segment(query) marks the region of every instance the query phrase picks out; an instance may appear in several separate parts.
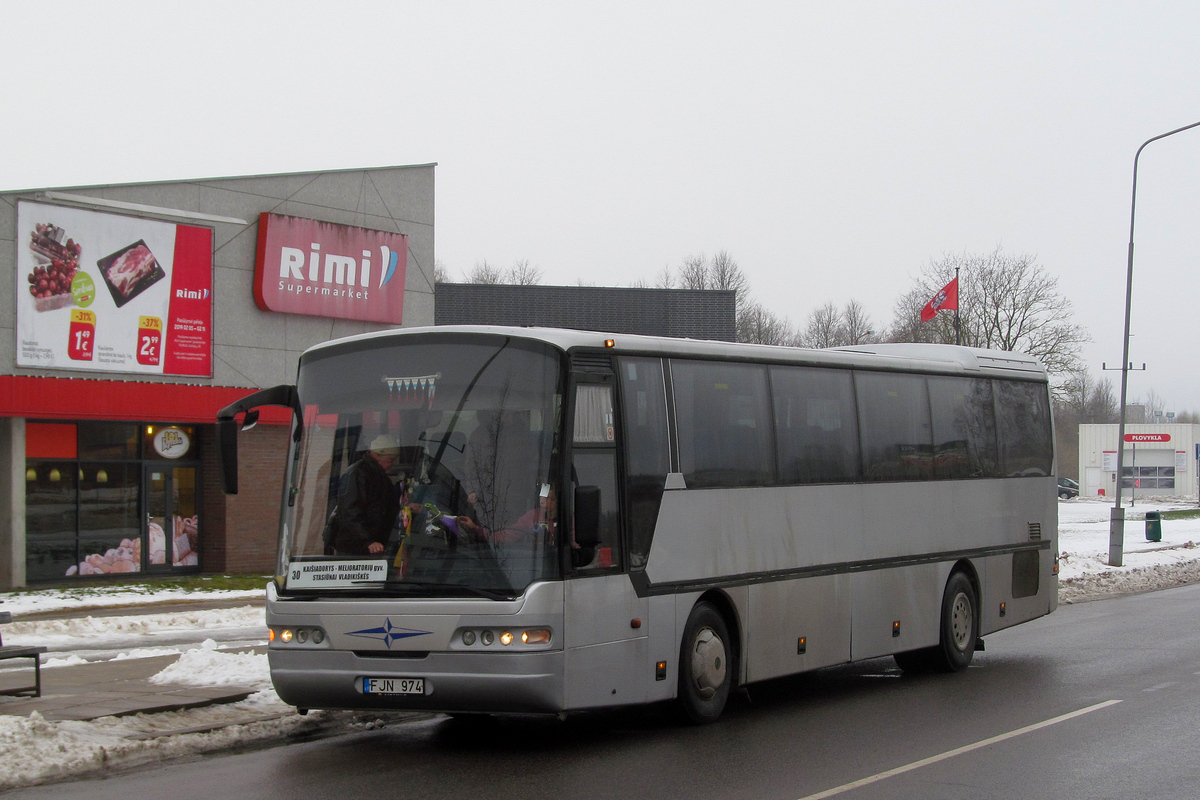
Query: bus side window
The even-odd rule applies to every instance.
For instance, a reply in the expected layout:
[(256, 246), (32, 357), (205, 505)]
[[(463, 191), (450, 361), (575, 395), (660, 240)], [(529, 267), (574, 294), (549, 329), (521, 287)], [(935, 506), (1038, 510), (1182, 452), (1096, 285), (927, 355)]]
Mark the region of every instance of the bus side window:
[(859, 371), (856, 376), (865, 479), (870, 481), (927, 480), (933, 477), (933, 444), (927, 388), (924, 375)]
[(765, 365), (702, 361), (672, 360), (673, 396), (676, 404), (680, 467), (689, 488), (697, 488), (770, 485), (774, 480), (774, 450)]
[(595, 547), (581, 546), (572, 540), (572, 565), (581, 571), (621, 566), (619, 498), (616, 475), (616, 448), (613, 413), (613, 388), (607, 384), (581, 384), (576, 387), (572, 467), (573, 492), (575, 487), (582, 486), (596, 487), (600, 491), (599, 542)]
[(1033, 476), (1053, 475), (1053, 434), (1050, 421), (1050, 408), (1045, 385), (1030, 382), (1008, 381), (995, 381), (996, 424), (1000, 448), (1002, 473), (1010, 477)]

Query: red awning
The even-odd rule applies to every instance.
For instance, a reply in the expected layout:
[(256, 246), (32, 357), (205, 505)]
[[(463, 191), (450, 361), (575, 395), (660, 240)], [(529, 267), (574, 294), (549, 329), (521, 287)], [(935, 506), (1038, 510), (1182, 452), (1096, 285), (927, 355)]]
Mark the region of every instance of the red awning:
[[(230, 387), (149, 382), (0, 375), (0, 416), (40, 419), (69, 419), (182, 422), (204, 424), (215, 423), (217, 410), (256, 391), (259, 387)], [(268, 424), (289, 424), (291, 416), (289, 410), (277, 407), (263, 407), (259, 421)]]

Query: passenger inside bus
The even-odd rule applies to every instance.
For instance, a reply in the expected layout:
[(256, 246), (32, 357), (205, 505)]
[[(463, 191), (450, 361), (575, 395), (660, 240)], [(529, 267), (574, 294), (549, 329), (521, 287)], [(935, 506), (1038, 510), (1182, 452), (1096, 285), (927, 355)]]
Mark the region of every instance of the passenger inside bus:
[(368, 450), (344, 473), (340, 481), (337, 503), (326, 527), (325, 542), (328, 555), (373, 555), (383, 553), (397, 520), (400, 508), (399, 494), (388, 473), (400, 458), (401, 449), (395, 435), (381, 434), (372, 440)]

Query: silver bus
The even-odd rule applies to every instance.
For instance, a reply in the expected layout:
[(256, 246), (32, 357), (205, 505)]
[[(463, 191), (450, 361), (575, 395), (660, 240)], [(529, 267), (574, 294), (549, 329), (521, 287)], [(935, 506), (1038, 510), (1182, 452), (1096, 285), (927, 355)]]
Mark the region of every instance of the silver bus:
[[(1047, 614), (1057, 607), (1057, 497), (1047, 373), (1035, 359), (1015, 353), (936, 345), (898, 344), (815, 350), (548, 329), (450, 326), (362, 334), (314, 346), (300, 357), (297, 383), (260, 391), (220, 411), (218, 425), (225, 491), (237, 492), (237, 429), (255, 423), (260, 405), (287, 405), (294, 415), (283, 495), (277, 575), (267, 588), (270, 669), (279, 697), (301, 709), (415, 709), (453, 713), (562, 713), (672, 700), (688, 720), (707, 723), (720, 715), (732, 690), (751, 682), (891, 654), (903, 670), (963, 670), (987, 634)], [(385, 444), (386, 529), (368, 550), (340, 538), (353, 511), (352, 471), (380, 441)]]

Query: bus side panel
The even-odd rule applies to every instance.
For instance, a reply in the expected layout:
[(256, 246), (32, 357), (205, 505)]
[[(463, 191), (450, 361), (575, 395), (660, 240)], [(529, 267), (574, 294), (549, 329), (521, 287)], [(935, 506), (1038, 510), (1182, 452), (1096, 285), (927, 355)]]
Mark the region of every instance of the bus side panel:
[(647, 701), (651, 702), (670, 699), (676, 696), (681, 629), (676, 623), (676, 609), (677, 599), (675, 595), (660, 595), (649, 598), (649, 640), (651, 667), (659, 662), (666, 662), (666, 671), (661, 679), (656, 675), (648, 690)]
[(850, 626), (850, 576), (833, 575), (791, 581), (760, 584), (750, 587), (746, 643), (746, 681), (757, 681), (850, 661), (851, 655)]
[[(945, 584), (952, 565), (947, 562), (857, 573), (851, 579), (852, 607), (852, 658), (857, 661), (938, 644), (939, 639), (940, 607)], [(899, 621), (898, 629), (893, 625)]]
[(566, 678), (568, 710), (644, 702), (654, 679), (654, 668), (649, 655), (649, 600), (637, 597), (628, 574), (576, 577), (565, 583)]
[[(1053, 572), (1055, 552), (1051, 549), (1038, 551), (1038, 590), (1036, 594), (1023, 597), (1013, 597), (1014, 555), (995, 556), (986, 560), (986, 578), (984, 582), (984, 598), (982, 602), (981, 631), (986, 634), (1019, 624), (1052, 612), (1057, 606), (1058, 578)], [(1000, 603), (1004, 603), (1004, 616), (1000, 615)]]

